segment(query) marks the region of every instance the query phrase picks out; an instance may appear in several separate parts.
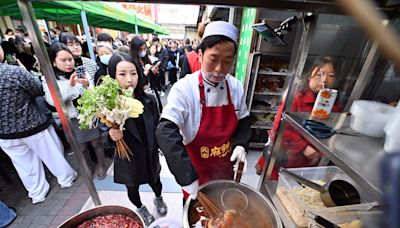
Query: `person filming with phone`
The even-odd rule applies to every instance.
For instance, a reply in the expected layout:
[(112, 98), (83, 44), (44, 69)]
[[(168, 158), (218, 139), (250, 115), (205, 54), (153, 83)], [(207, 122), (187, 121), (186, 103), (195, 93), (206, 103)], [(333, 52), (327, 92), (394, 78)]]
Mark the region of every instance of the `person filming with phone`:
[[(141, 64), (142, 68), (141, 69), (144, 76), (144, 85), (146, 93), (151, 93), (152, 89), (157, 100), (158, 107), (161, 113), (162, 105), (160, 97), (153, 86), (155, 85), (155, 79), (159, 76), (159, 72), (160, 62), (153, 65), (147, 53), (146, 44), (145, 40), (142, 37), (136, 36), (132, 38), (130, 45), (130, 56)], [(149, 86), (150, 83), (150, 88)]]
[[(76, 108), (77, 100), (83, 93), (83, 89), (93, 86), (93, 80), (91, 80), (87, 70), (81, 66), (75, 67), (76, 66), (72, 51), (63, 43), (54, 43), (50, 48), (49, 53), (53, 66), (53, 67), (62, 99), (65, 103), (68, 115), (71, 120), (71, 127), (77, 138), (82, 152), (86, 155), (88, 162), (90, 159), (88, 148), (89, 144), (93, 149), (97, 158), (97, 165), (92, 176), (96, 176), (100, 179), (104, 179), (106, 176), (106, 168), (104, 164), (104, 155), (105, 157), (104, 149), (100, 142), (100, 136), (101, 132), (99, 128), (97, 128), (86, 130), (80, 130), (77, 117), (79, 113)], [(45, 92), (45, 96), (46, 100), (50, 105), (54, 105), (47, 83), (43, 81), (43, 89)]]

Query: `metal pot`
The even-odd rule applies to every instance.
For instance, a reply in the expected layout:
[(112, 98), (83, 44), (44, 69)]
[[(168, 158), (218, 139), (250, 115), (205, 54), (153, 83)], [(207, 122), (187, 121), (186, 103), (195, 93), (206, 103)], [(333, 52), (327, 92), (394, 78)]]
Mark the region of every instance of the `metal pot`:
[(111, 205), (107, 205), (103, 206), (98, 206), (80, 213), (72, 217), (59, 226), (59, 228), (75, 228), (79, 225), (83, 223), (85, 221), (89, 220), (98, 216), (100, 216), (112, 214), (122, 214), (137, 220), (140, 220), (142, 227), (145, 227), (143, 219), (135, 212), (127, 208), (121, 206)]
[[(221, 200), (221, 196), (225, 189), (232, 188), (237, 188), (244, 193), (247, 197), (249, 202), (248, 207), (245, 211), (242, 212), (242, 216), (251, 224), (251, 227), (282, 228), (282, 224), (278, 214), (276, 210), (270, 201), (263, 195), (252, 188), (244, 184), (228, 180), (218, 180), (214, 181), (211, 181), (199, 187), (201, 191), (218, 206), (222, 209), (223, 208)], [(195, 208), (198, 204), (197, 200), (193, 201), (189, 198), (185, 203), (183, 213), (183, 224), (184, 228), (190, 228), (196, 221), (195, 215), (198, 215)]]
[(328, 207), (342, 206), (356, 204), (361, 204), (360, 196), (356, 188), (351, 184), (346, 181), (342, 180), (334, 180), (331, 182), (324, 185), (320, 185), (305, 178), (292, 172), (291, 172), (284, 168), (280, 168), (280, 172), (285, 175), (296, 181), (309, 187), (320, 192), (320, 197), (325, 206)]

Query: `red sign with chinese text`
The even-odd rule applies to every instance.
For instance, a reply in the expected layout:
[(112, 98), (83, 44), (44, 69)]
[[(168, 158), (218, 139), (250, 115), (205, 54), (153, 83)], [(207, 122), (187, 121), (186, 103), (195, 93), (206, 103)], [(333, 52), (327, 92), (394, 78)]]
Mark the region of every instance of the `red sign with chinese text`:
[(155, 21), (154, 7), (153, 4), (140, 4), (124, 3), (120, 3), (122, 6), (123, 7), (128, 10), (133, 10), (138, 14), (146, 16), (146, 17), (152, 21)]

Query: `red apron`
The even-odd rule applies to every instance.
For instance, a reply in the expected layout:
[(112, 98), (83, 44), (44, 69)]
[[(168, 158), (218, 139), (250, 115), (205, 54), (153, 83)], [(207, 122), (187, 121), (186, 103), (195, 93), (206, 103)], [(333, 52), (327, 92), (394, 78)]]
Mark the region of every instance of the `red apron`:
[[(201, 185), (209, 181), (219, 179), (233, 179), (233, 162), (230, 161), (230, 157), (232, 152), (232, 144), (231, 139), (235, 132), (238, 125), (238, 120), (233, 103), (232, 104), (228, 82), (226, 81), (228, 104), (226, 105), (214, 107), (206, 107), (205, 95), (202, 75), (200, 71), (199, 74), (200, 99), (202, 106), (202, 115), (198, 132), (196, 136), (192, 142), (185, 146), (193, 165), (199, 176), (199, 184)], [(187, 197), (186, 191), (184, 192), (185, 198)]]

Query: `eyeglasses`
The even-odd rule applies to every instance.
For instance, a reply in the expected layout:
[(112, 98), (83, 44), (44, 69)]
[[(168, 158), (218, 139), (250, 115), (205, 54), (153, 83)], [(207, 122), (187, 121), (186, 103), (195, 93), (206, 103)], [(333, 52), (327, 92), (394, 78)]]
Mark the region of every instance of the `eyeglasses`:
[(68, 42), (67, 45), (69, 47), (81, 47), (81, 44), (76, 42)]

